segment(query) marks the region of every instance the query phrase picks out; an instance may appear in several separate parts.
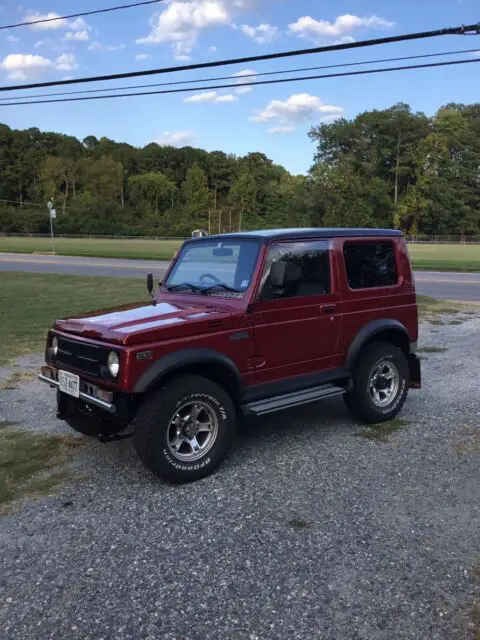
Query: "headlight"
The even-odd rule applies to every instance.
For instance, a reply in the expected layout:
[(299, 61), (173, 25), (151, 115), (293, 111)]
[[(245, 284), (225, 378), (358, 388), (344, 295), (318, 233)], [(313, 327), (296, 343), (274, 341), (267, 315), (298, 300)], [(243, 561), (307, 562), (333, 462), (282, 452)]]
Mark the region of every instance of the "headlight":
[(116, 378), (118, 376), (120, 365), (119, 358), (117, 353), (113, 351), (109, 353), (107, 362), (109, 371), (112, 377)]
[(51, 352), (54, 357), (56, 357), (58, 352), (58, 341), (56, 337), (54, 336), (51, 343)]

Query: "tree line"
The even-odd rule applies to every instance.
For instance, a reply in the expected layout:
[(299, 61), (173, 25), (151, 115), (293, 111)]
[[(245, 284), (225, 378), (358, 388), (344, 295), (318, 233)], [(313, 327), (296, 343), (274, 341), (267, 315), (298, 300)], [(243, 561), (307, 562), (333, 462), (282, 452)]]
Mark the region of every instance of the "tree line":
[(413, 111), (402, 102), (388, 109), (364, 112), (352, 120), (342, 119), (312, 127), (308, 135), (317, 149), (308, 175), (293, 175), (262, 153), (254, 152), (242, 157), (190, 147), (178, 148), (151, 143), (141, 148), (90, 135), (81, 142), (74, 137), (31, 129), (19, 131), (0, 124), (0, 232), (48, 233), (49, 220), (45, 203), (51, 199), (57, 211), (56, 227), (57, 233), (72, 233), (186, 236), (195, 228), (209, 229), (213, 232), (283, 226), (374, 226), (398, 228), (412, 234), (479, 234), (480, 227), (480, 104), (466, 105), (448, 104), (431, 117)]

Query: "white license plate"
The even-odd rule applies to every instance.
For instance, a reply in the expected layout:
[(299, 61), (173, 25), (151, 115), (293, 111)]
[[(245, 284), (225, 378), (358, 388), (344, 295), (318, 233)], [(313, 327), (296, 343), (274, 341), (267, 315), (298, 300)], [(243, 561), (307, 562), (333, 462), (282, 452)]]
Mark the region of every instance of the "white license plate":
[(79, 398), (80, 390), (80, 380), (79, 376), (59, 369), (58, 375), (59, 387), (60, 391), (74, 397)]

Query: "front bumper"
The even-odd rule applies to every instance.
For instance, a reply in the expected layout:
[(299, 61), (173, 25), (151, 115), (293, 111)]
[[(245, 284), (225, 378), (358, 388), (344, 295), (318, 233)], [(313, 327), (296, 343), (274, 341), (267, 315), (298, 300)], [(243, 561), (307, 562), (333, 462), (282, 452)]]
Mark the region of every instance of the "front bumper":
[[(97, 386), (80, 379), (80, 391), (78, 399), (86, 403), (101, 409), (111, 414), (117, 414), (117, 409), (113, 401), (113, 393), (105, 390)], [(38, 375), (38, 379), (53, 388), (59, 389), (58, 372), (54, 367), (44, 366)], [(97, 396), (101, 394), (109, 399), (103, 399)]]

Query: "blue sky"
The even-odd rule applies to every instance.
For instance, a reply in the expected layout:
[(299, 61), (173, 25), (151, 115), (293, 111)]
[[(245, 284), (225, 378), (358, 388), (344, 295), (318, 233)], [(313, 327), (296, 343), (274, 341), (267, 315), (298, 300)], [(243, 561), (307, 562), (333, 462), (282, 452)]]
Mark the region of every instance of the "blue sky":
[[(311, 0), (172, 0), (156, 5), (49, 24), (48, 28), (26, 27), (0, 32), (0, 81), (1, 85), (102, 74), (174, 65), (186, 60), (196, 62), (264, 53), (473, 23), (480, 21), (479, 0), (404, 0), (400, 2), (341, 0), (334, 2)], [(411, 103), (413, 109), (431, 114), (446, 102), (479, 102), (479, 64), (358, 77), (299, 82), (254, 88), (206, 91), (201, 94), (178, 94), (75, 103), (1, 107), (0, 121), (14, 128), (32, 127), (74, 135), (81, 139), (89, 135), (104, 136), (140, 147), (149, 142), (184, 144), (241, 155), (260, 150), (295, 173), (308, 171), (315, 148), (306, 135), (311, 125), (343, 115), (348, 119), (365, 110), (386, 108), (399, 101)], [(200, 78), (246, 72), (260, 72), (480, 47), (480, 37), (447, 36), (429, 40), (207, 70), (94, 85), (98, 88)], [(0, 24), (7, 24), (38, 15), (61, 15), (121, 4), (112, 0), (29, 0), (23, 6), (0, 0)], [(65, 91), (87, 88), (78, 86), (66, 87)]]

